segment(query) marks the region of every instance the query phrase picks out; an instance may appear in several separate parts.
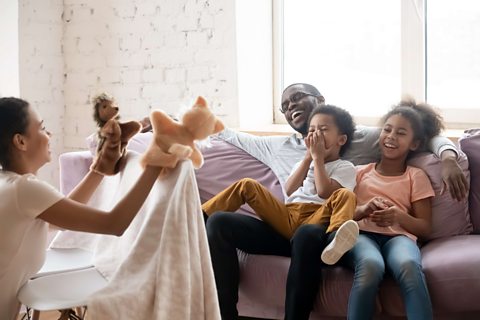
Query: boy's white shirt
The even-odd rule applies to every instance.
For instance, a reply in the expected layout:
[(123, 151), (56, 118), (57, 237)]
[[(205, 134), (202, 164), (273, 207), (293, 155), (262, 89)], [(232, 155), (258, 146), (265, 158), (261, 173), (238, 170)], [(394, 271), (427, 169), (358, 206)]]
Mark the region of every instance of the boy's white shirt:
[[(356, 184), (356, 173), (354, 165), (351, 162), (341, 159), (336, 160), (325, 163), (325, 170), (328, 176), (339, 183), (343, 187), (353, 192)], [(326, 199), (319, 197), (315, 184), (314, 169), (313, 161), (310, 165), (307, 175), (301, 186), (288, 197), (285, 201), (287, 203), (299, 202), (306, 203), (314, 203), (323, 204)], [(302, 162), (302, 159), (293, 167), (291, 176), (295, 172)]]

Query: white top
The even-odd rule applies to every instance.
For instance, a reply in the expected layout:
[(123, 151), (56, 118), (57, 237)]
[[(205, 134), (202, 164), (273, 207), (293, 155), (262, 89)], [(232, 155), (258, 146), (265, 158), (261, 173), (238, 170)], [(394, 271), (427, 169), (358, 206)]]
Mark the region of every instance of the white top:
[(40, 269), (44, 261), (47, 238), (47, 223), (36, 217), (64, 197), (61, 193), (48, 184), (37, 179), (33, 174), (19, 175), (15, 173), (0, 170), (0, 280), (0, 303), (1, 319), (16, 319), (17, 293), (23, 284)]
[[(354, 165), (348, 161), (339, 159), (337, 160), (325, 163), (325, 169), (328, 176), (339, 183), (343, 187), (348, 189), (353, 192), (356, 184), (356, 171)], [(286, 203), (298, 202), (323, 204), (326, 199), (321, 198), (318, 194), (315, 186), (314, 169), (313, 161), (310, 165), (306, 178), (304, 180), (302, 185), (286, 199)], [(293, 167), (292, 175), (302, 162), (300, 161)]]
[[(295, 134), (288, 136), (257, 136), (240, 132), (227, 128), (217, 135), (219, 138), (236, 146), (245, 151), (272, 169), (279, 180), (283, 190), (286, 181), (294, 165), (298, 162), (302, 160), (307, 150), (303, 139)], [(367, 164), (373, 162), (377, 162), (380, 158), (380, 153), (378, 145), (378, 141), (381, 129), (377, 127), (370, 127), (357, 125), (355, 129), (353, 138), (351, 144), (341, 158), (350, 161), (355, 165)], [(448, 138), (437, 136), (430, 140), (429, 146), (429, 150), (439, 157), (444, 150), (452, 150), (458, 154), (455, 145)]]

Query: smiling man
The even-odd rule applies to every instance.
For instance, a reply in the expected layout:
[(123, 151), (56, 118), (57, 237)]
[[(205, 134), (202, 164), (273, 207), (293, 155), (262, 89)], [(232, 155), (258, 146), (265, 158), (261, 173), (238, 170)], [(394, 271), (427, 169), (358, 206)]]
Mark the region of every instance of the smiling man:
[(281, 112), (284, 113), (286, 121), (298, 134), (293, 134), (290, 136), (257, 136), (240, 132), (227, 128), (223, 132), (219, 134), (219, 138), (236, 146), (242, 149), (270, 167), (278, 178), (283, 189), (286, 180), (295, 164), (305, 156), (306, 149), (303, 138), (308, 132), (308, 119), (312, 110), (316, 106), (324, 104), (325, 100), (317, 88), (309, 84), (297, 83), (289, 86), (285, 89), (282, 95)]

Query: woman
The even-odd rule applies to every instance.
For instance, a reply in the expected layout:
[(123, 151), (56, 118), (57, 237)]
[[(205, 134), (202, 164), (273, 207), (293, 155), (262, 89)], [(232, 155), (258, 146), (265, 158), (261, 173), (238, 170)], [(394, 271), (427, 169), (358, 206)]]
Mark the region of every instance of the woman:
[[(129, 225), (142, 205), (160, 172), (160, 168), (147, 166), (131, 189), (109, 213), (85, 205), (103, 178), (101, 174), (90, 171), (67, 198), (54, 188), (36, 177), (37, 171), (51, 159), (49, 148), (50, 133), (46, 129), (39, 115), (26, 101), (16, 98), (0, 98), (0, 194), (0, 220), (0, 309), (3, 319), (15, 319), (20, 307), (16, 297), (18, 291), (25, 282), (39, 270), (43, 263), (45, 256), (47, 229), (47, 223), (71, 230), (106, 234), (121, 235)], [(101, 157), (94, 160), (101, 163)]]

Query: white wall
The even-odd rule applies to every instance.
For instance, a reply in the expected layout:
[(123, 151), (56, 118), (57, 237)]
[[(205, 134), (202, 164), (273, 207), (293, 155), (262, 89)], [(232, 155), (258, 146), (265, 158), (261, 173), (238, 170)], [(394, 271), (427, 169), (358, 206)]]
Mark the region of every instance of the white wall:
[(19, 92), (19, 81), (18, 58), (18, 0), (0, 0), (0, 8), (1, 12), (0, 23), (0, 45), (0, 97), (13, 96), (18, 96)]
[[(152, 108), (160, 108), (174, 114), (187, 107), (197, 95), (204, 95), (216, 114), (229, 126), (238, 127), (235, 30), (235, 2), (216, 0), (136, 0), (129, 1), (115, 0), (52, 0), (48, 1), (20, 0), (20, 68), (21, 96), (36, 105), (54, 134), (54, 161), (61, 152), (85, 148), (85, 137), (96, 129), (92, 116), (91, 96), (104, 90), (117, 97), (123, 119), (139, 119), (147, 115)], [(56, 163), (52, 163), (42, 174), (45, 178), (56, 185), (58, 180)]]
[(52, 134), (51, 144), (52, 162), (40, 170), (39, 176), (53, 184), (58, 186), (58, 155), (63, 151), (64, 113), (65, 108), (63, 90), (63, 79), (64, 75), (63, 66), (62, 44), (63, 26), (62, 20), (63, 0), (38, 1), (34, 0), (19, 0), (19, 54), (20, 76), (20, 97), (30, 102), (31, 105), (39, 111), (48, 129)]

